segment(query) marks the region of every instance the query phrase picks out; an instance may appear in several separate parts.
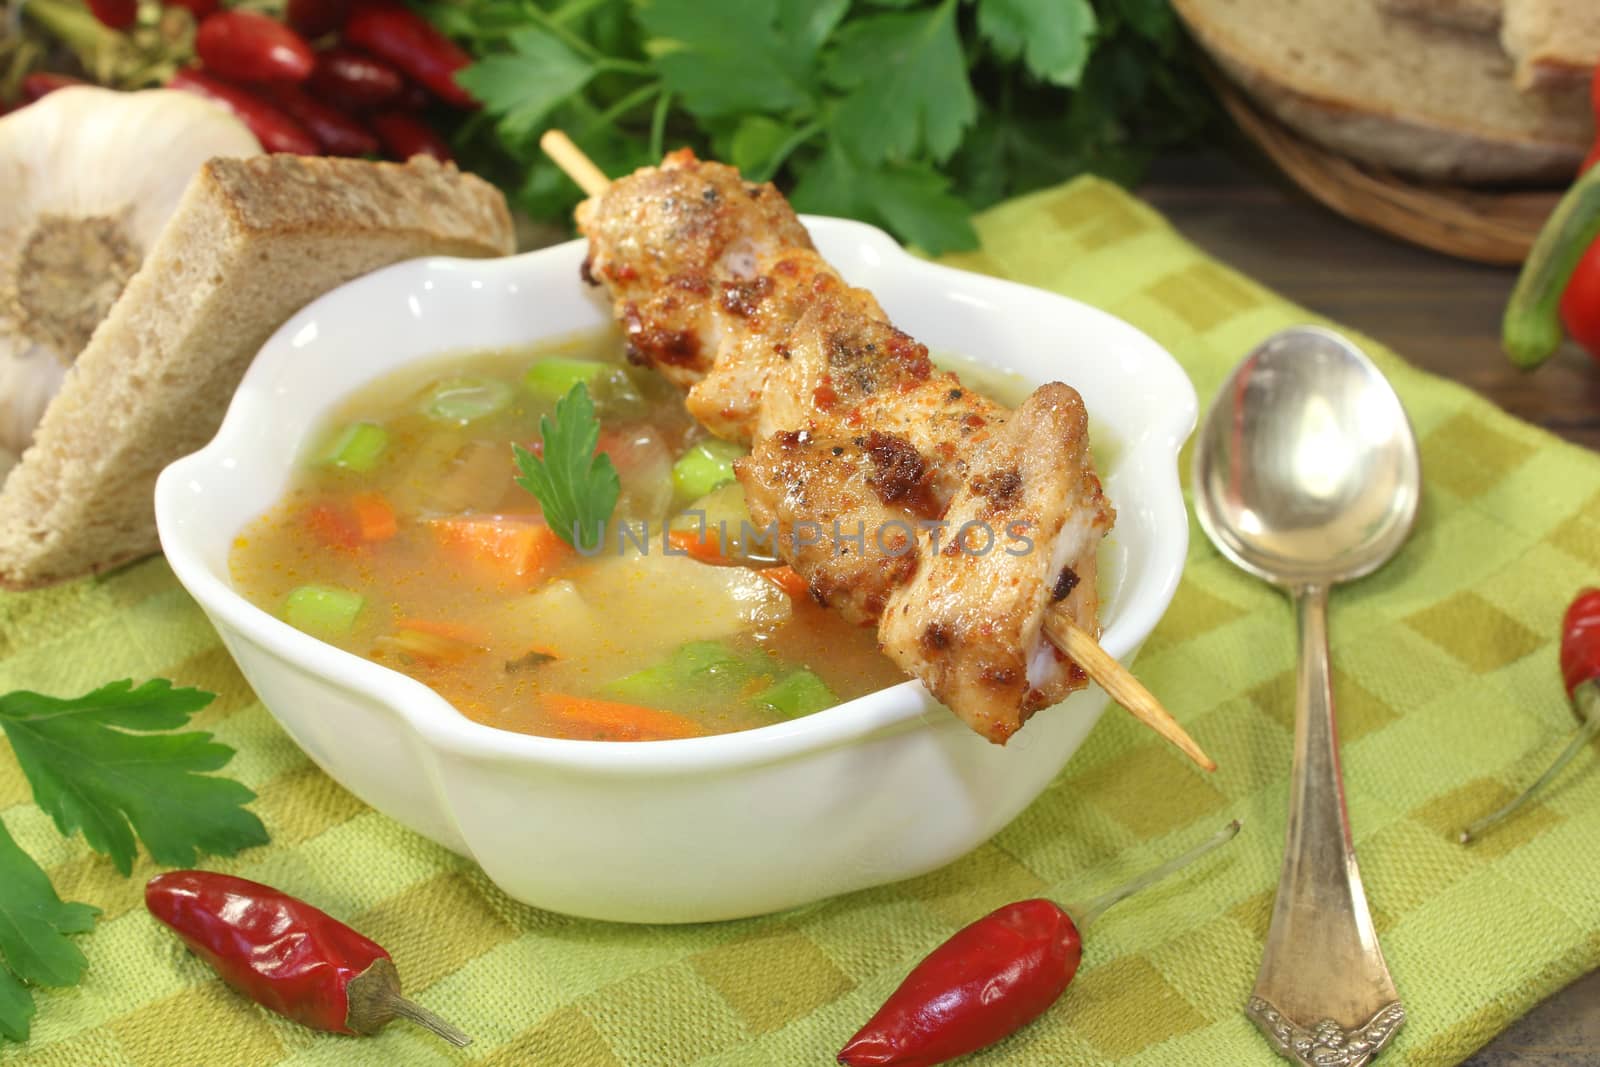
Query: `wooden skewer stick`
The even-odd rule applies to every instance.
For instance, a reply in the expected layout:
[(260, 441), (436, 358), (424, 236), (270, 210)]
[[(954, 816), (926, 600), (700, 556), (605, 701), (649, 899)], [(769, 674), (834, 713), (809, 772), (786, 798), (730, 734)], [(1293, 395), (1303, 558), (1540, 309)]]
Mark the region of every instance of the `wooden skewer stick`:
[(541, 136), (540, 147), (588, 196), (597, 196), (604, 192), (610, 183), (610, 179), (594, 163), (562, 130), (550, 129)]
[(1129, 671), (1101, 647), (1093, 636), (1076, 625), (1065, 611), (1053, 608), (1046, 612), (1043, 628), (1050, 641), (1076, 663), (1115, 701), (1152, 729), (1174, 745), (1194, 762), (1207, 771), (1216, 771), (1216, 763), (1198, 745), (1147, 688)]
[[(1047, 638), (1078, 665), (1114, 700), (1176, 747), (1203, 769), (1214, 772), (1216, 765), (1147, 688), (1100, 646), (1094, 636), (1079, 627), (1063, 609), (1055, 607), (1046, 613), (1044, 628)], [(540, 145), (544, 152), (589, 196), (601, 195), (611, 183), (606, 175), (561, 130), (549, 130), (541, 136)]]

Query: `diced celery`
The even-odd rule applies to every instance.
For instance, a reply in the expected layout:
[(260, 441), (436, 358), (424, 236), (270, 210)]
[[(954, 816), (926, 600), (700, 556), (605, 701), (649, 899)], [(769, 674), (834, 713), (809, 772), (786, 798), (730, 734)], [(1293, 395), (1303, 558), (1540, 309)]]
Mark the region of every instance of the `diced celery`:
[(607, 695), (645, 703), (680, 698), (690, 698), (734, 690), (762, 672), (770, 664), (764, 653), (742, 656), (722, 643), (713, 641), (696, 641), (680, 646), (661, 662), (608, 683), (602, 691)]
[(720, 439), (708, 438), (693, 445), (674, 463), (672, 474), (674, 486), (681, 499), (694, 499), (704, 496), (719, 486), (734, 479), (733, 462), (747, 453), (743, 447)]
[(459, 377), (445, 380), (436, 384), (422, 406), (422, 414), (437, 420), (465, 424), (508, 410), (513, 401), (516, 392), (508, 383), (494, 379), (475, 377)]
[(387, 447), (390, 436), (384, 427), (373, 422), (359, 421), (345, 426), (332, 438), (317, 458), (316, 465), (361, 473), (370, 472), (376, 467)]
[(336, 637), (349, 632), (365, 603), (365, 598), (355, 592), (336, 587), (319, 585), (305, 585), (292, 590), (285, 599), (282, 610), (284, 619), (294, 627), (318, 637)]
[(789, 674), (757, 695), (753, 701), (756, 706), (770, 710), (788, 718), (792, 718), (813, 713), (838, 704), (838, 699), (821, 678), (809, 670), (801, 669)]
[(635, 418), (648, 414), (649, 405), (627, 368), (613, 364), (563, 357), (548, 357), (533, 364), (523, 375), (523, 385), (533, 396), (549, 403), (563, 399), (577, 383), (587, 385), (598, 416), (605, 420)]
[(523, 384), (530, 392), (553, 402), (562, 398), (577, 384), (582, 383), (593, 389), (596, 379), (613, 368), (607, 364), (594, 361), (552, 356), (541, 359), (531, 365), (522, 378)]

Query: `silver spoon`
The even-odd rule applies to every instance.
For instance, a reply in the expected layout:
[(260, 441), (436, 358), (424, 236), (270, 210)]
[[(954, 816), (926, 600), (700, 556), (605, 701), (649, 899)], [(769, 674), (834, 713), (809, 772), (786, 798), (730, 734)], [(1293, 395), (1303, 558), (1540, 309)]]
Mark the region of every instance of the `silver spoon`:
[(1276, 334), (1251, 353), (1224, 383), (1205, 420), (1194, 453), (1195, 508), (1201, 525), (1218, 550), (1246, 571), (1283, 587), (1295, 603), (1300, 647), (1290, 807), (1284, 861), (1263, 960), (1246, 1012), (1282, 1055), (1306, 1065), (1358, 1067), (1383, 1048), (1406, 1016), (1377, 940), (1356, 862), (1340, 774), (1327, 642), (1327, 602), (1331, 585), (1370, 574), (1390, 558), (1409, 534), (1418, 506), (1421, 478), (1416, 441), (1395, 392), (1370, 360), (1351, 343), (1329, 330), (1301, 326)]

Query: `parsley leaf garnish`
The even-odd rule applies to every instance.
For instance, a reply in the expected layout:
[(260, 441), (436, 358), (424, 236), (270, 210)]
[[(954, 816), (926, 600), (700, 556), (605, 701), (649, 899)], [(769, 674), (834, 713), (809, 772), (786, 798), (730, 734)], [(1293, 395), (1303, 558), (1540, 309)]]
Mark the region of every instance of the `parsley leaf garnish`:
[(77, 982), (88, 964), (82, 952), (66, 935), (88, 932), (100, 910), (84, 903), (61, 902), (43, 869), (16, 843), (0, 822), (0, 1037), (19, 1042), (27, 1040), (35, 1007), (28, 985), (69, 986)]
[(578, 91), (595, 75), (595, 68), (555, 36), (538, 27), (526, 27), (508, 35), (509, 54), (492, 55), (457, 74), (458, 83), (500, 117), (498, 126), (501, 136), (513, 142), (527, 138), (558, 105)]
[(912, 158), (925, 152), (939, 162), (949, 157), (960, 144), (965, 130), (976, 118), (977, 109), (955, 23), (956, 4), (950, 0), (929, 11), (877, 15), (847, 24), (841, 31), (827, 70), (832, 81), (851, 91), (840, 104), (835, 119), (835, 134), (852, 155), (868, 163)]
[(750, 180), (772, 180), (812, 212), (861, 218), (932, 254), (976, 246), (970, 215), (991, 203), (1089, 172), (1131, 184), (1160, 149), (1201, 142), (1219, 114), (1169, 0), (541, 0), (410, 0), (478, 59), (458, 77), (486, 106), (459, 121), (454, 140), (462, 165), (498, 182), (527, 214), (567, 225), (580, 192), (536, 147), (545, 127), (561, 127), (608, 175), (622, 175), (680, 146), (736, 165)]
[(851, 157), (842, 145), (830, 141), (817, 165), (807, 171), (793, 192), (792, 201), (798, 211), (823, 213), (847, 204), (847, 213), (889, 226), (911, 244), (930, 250), (972, 247), (976, 242), (967, 205), (950, 190), (950, 182), (926, 164), (884, 164), (870, 169)]
[(667, 88), (681, 95), (686, 106), (709, 119), (752, 112), (780, 112), (804, 103), (811, 97), (806, 56), (780, 34), (777, 0), (742, 0), (738, 4), (716, 5), (700, 0), (654, 0), (639, 10), (640, 23), (654, 38), (649, 47)]
[(541, 417), (542, 457), (514, 443), (514, 455), (521, 474), (515, 482), (538, 498), (550, 529), (574, 547), (587, 549), (599, 546), (605, 521), (610, 517), (620, 493), (620, 480), (609, 455), (597, 452), (600, 424), (586, 385), (580, 382), (556, 403), (553, 424), (549, 415)]
[(1077, 86), (1089, 57), (1097, 23), (1095, 12), (1088, 0), (980, 0), (977, 16), (977, 27), (1004, 59), (1013, 60), (1021, 56), (1030, 72), (1044, 81), (1063, 87)]
[(169, 866), (192, 866), (201, 852), (230, 856), (245, 848), (266, 843), (268, 836), (260, 820), (242, 806), (255, 795), (238, 782), (204, 773), (220, 769), (234, 753), (205, 732), (157, 733), (186, 725), (193, 714), (213, 699), (212, 694), (154, 679), (136, 688), (125, 679), (74, 699), (59, 699), (21, 690), (0, 696), (0, 722), (38, 803), (65, 836), (81, 830), (89, 847), (110, 857), (122, 874), (130, 874), (136, 850), (135, 833), (155, 861)]

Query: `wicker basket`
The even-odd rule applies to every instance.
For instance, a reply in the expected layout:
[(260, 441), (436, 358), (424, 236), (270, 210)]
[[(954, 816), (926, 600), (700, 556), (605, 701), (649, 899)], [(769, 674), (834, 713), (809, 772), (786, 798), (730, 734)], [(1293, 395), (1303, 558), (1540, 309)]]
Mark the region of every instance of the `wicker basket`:
[(1475, 190), (1406, 179), (1378, 167), (1357, 163), (1308, 140), (1260, 110), (1236, 88), (1219, 77), (1212, 79), (1222, 103), (1242, 131), (1300, 188), (1331, 209), (1359, 223), (1401, 239), (1459, 258), (1497, 265), (1517, 265), (1524, 260), (1538, 232), (1559, 198), (1560, 192)]

